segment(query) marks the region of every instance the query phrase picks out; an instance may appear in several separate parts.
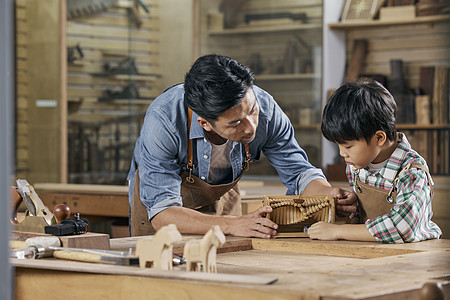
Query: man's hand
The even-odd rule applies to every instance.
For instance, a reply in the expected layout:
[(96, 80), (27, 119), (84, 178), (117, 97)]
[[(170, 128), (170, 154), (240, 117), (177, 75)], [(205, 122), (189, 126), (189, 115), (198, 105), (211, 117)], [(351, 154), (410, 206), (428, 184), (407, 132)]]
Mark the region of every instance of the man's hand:
[(351, 213), (355, 213), (357, 210), (356, 202), (357, 198), (356, 194), (352, 192), (339, 188), (332, 188), (330, 195), (335, 196), (339, 199), (337, 199), (336, 208), (336, 215), (340, 217), (346, 217), (350, 216)]
[(229, 226), (228, 230), (231, 234), (235, 236), (254, 237), (265, 238), (269, 239), (272, 235), (276, 235), (276, 230), (279, 226), (264, 216), (266, 213), (270, 213), (273, 209), (268, 206), (263, 206), (255, 211), (240, 217), (230, 218), (228, 225)]

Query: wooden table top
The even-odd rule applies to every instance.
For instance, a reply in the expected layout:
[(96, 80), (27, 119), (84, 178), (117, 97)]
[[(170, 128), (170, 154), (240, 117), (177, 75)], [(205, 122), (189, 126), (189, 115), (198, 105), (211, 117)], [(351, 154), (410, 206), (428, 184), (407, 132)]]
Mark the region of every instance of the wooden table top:
[[(162, 271), (129, 267), (50, 260), (12, 260), (12, 264), (16, 267), (16, 281), (19, 287), (19, 295), (27, 296), (27, 292), (23, 289), (24, 285), (39, 284), (46, 279), (48, 285), (52, 280), (58, 280), (61, 291), (78, 297), (119, 299), (137, 297), (146, 297), (150, 294), (159, 299), (260, 299), (264, 298), (291, 299), (370, 299), (376, 298), (397, 299), (417, 299), (421, 286), (427, 282), (437, 282), (442, 285), (446, 294), (450, 294), (450, 240), (431, 240), (417, 243), (403, 244), (383, 244), (372, 242), (326, 241), (316, 241), (305, 238), (279, 239), (268, 240), (233, 237), (227, 237), (227, 243), (218, 250), (217, 261), (218, 274), (184, 272), (184, 265), (178, 266), (171, 271)], [(138, 237), (111, 239), (111, 249), (124, 250), (134, 247)], [(202, 236), (183, 236), (183, 241), (174, 245), (174, 252), (181, 253), (185, 242)], [(86, 288), (67, 291), (66, 285), (73, 287), (85, 284)]]

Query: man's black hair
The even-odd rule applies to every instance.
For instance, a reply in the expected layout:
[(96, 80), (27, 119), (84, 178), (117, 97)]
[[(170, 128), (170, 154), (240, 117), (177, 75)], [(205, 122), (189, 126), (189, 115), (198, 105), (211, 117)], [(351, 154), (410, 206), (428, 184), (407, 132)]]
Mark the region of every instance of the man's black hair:
[(253, 73), (250, 68), (243, 65), (231, 58), (214, 54), (210, 54), (201, 57), (197, 59), (185, 77), (184, 85), (185, 93), (184, 98), (188, 106), (200, 116), (213, 123), (225, 111), (239, 105), (249, 89), (253, 84)]
[(349, 141), (365, 139), (368, 144), (376, 131), (380, 130), (384, 131), (390, 141), (396, 140), (396, 130), (395, 126), (396, 118), (396, 111), (397, 107), (394, 99), (387, 89), (378, 82), (370, 79), (365, 78), (355, 82), (349, 82), (345, 83), (333, 93), (325, 107), (323, 113), (321, 128), (323, 134), (325, 138), (333, 142), (341, 144)]

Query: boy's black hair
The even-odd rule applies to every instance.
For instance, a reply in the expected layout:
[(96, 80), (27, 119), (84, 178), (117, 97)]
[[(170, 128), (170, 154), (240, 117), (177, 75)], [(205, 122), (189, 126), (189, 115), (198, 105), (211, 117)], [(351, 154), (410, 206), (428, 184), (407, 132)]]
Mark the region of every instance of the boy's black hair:
[(200, 116), (213, 123), (225, 111), (239, 105), (249, 89), (253, 84), (253, 73), (250, 68), (243, 65), (231, 58), (214, 54), (210, 54), (198, 58), (185, 77), (184, 85), (185, 93), (184, 98), (188, 106)]
[(342, 144), (349, 141), (365, 139), (368, 144), (376, 131), (380, 130), (384, 131), (390, 141), (396, 140), (396, 129), (395, 127), (397, 106), (393, 97), (386, 88), (376, 81), (365, 78), (355, 82), (349, 82), (345, 83), (335, 91), (324, 108), (321, 127), (322, 132), (325, 138), (335, 143)]

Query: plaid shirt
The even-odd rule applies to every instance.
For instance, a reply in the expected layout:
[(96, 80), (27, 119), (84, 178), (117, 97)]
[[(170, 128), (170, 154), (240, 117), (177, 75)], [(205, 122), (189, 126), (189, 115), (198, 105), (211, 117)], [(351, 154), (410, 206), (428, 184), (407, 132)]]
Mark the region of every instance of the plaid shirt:
[[(413, 168), (403, 173), (399, 179), (396, 187), (397, 197), (393, 206), (388, 214), (377, 217), (373, 219), (368, 219), (365, 223), (367, 228), (377, 241), (385, 243), (393, 243), (414, 242), (429, 239), (439, 238), (442, 234), (440, 229), (432, 220), (431, 190), (425, 171), (416, 168)], [(371, 172), (368, 167), (358, 170), (352, 165), (347, 165), (347, 176), (352, 190), (355, 191), (355, 184), (356, 176), (362, 182), (389, 191), (393, 185), (394, 179), (398, 172), (409, 164), (414, 163), (420, 163), (428, 168), (425, 160), (415, 151), (411, 147), (404, 134), (398, 133), (401, 140), (397, 147), (381, 170)]]

